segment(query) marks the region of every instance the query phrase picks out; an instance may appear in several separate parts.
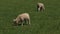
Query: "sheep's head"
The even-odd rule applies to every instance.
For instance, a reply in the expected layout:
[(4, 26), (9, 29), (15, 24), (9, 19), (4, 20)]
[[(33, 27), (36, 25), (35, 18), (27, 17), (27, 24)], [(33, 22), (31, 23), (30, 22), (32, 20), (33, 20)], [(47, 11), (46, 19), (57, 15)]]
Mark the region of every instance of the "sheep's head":
[(16, 25), (16, 19), (13, 19), (14, 25)]
[(16, 20), (17, 19), (13, 19), (14, 23)]

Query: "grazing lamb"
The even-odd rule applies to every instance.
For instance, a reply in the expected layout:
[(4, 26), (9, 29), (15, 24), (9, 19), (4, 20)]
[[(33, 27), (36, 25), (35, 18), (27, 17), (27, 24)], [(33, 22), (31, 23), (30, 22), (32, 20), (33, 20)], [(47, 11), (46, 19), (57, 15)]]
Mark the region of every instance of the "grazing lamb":
[(45, 10), (44, 4), (42, 3), (37, 3), (37, 11), (40, 11)]
[(18, 25), (20, 21), (20, 25), (21, 23), (22, 25), (23, 26), (24, 21), (28, 23), (29, 25), (30, 23), (30, 17), (28, 13), (22, 13), (24, 14), (19, 14), (16, 19), (12, 20), (14, 21), (16, 25)]

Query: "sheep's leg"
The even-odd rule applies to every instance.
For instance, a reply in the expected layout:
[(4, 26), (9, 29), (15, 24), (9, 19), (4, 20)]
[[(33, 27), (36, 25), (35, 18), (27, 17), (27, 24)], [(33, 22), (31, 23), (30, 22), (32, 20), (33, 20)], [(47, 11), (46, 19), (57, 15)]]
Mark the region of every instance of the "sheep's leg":
[(46, 10), (45, 9), (44, 5), (43, 7), (42, 5), (42, 11)]
[(23, 27), (23, 22), (22, 25)]
[(23, 27), (23, 18), (21, 21)]
[(30, 26), (30, 19), (28, 19), (28, 23)]
[(23, 26), (23, 21), (21, 19), (21, 26)]

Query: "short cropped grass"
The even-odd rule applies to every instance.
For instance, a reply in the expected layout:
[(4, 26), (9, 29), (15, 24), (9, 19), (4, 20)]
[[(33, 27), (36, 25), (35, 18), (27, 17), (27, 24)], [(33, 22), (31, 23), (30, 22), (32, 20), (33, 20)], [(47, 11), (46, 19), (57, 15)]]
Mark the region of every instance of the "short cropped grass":
[[(0, 0), (0, 34), (60, 34), (60, 0)], [(14, 20), (17, 16), (18, 15), (22, 13), (25, 13), (26, 12), (30, 14), (31, 21), (31, 25), (29, 26), (30, 25), (18, 26), (13, 26), (13, 18)], [(37, 12), (37, 7), (36, 6), (37, 2), (41, 2), (44, 3), (45, 7), (45, 11), (41, 12)]]

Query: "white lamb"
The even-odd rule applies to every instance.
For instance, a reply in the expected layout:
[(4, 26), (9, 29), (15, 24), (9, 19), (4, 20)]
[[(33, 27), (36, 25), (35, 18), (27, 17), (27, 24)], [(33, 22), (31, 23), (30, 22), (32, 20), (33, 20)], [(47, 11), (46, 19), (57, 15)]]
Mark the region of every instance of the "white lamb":
[(23, 14), (19, 14), (16, 19), (12, 20), (18, 25), (20, 21), (20, 25), (21, 23), (23, 27), (23, 22), (26, 21), (29, 25), (30, 23), (30, 17), (28, 13), (21, 13)]
[(42, 3), (37, 3), (37, 10), (40, 11), (45, 10), (44, 4)]

